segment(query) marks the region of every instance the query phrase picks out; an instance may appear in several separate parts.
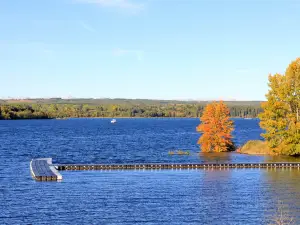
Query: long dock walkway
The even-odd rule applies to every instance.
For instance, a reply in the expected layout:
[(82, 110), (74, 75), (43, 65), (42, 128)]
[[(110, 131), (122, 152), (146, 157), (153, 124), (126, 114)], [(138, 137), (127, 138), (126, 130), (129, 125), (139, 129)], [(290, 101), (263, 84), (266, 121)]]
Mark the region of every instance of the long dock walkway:
[(212, 163), (190, 164), (177, 164), (173, 163), (163, 164), (152, 163), (146, 164), (93, 164), (95, 165), (89, 164), (65, 164), (57, 165), (57, 170), (127, 170), (154, 169), (192, 169), (225, 168), (300, 168), (300, 163), (287, 163), (281, 162), (279, 163)]
[(175, 169), (227, 169), (234, 168), (238, 169), (247, 168), (260, 168), (264, 169), (273, 168), (295, 168), (300, 169), (300, 162), (287, 162), (265, 163), (198, 163), (194, 164), (188, 163), (181, 164), (175, 163), (162, 163), (134, 164), (64, 164), (52, 165), (52, 158), (46, 159), (36, 159), (32, 160), (30, 166), (33, 177), (37, 180), (47, 181), (50, 180), (61, 180), (62, 178), (58, 171), (69, 171), (92, 170), (159, 170), (168, 169), (166, 170)]

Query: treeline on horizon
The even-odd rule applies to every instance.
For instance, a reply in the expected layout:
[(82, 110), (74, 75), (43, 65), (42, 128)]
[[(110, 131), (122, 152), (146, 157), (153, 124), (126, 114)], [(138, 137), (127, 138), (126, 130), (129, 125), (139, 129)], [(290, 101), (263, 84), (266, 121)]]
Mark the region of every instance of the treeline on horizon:
[[(58, 100), (63, 103), (51, 103), (51, 104), (44, 102), (3, 102), (0, 103), (0, 119), (4, 120), (15, 119), (40, 119), (63, 118), (80, 118), (85, 117), (92, 118), (101, 117), (105, 118), (118, 117), (143, 117), (147, 118), (152, 117), (177, 117), (181, 118), (185, 117), (189, 118), (201, 116), (204, 109), (208, 102), (190, 102), (149, 100), (145, 100), (146, 102), (142, 100), (117, 100), (118, 104), (112, 104), (117, 101), (107, 101), (103, 104), (98, 104), (94, 102), (82, 103), (74, 103), (77, 101), (63, 101), (59, 99)], [(225, 102), (229, 108), (231, 117), (250, 118), (256, 118), (262, 110), (259, 102), (236, 102)]]

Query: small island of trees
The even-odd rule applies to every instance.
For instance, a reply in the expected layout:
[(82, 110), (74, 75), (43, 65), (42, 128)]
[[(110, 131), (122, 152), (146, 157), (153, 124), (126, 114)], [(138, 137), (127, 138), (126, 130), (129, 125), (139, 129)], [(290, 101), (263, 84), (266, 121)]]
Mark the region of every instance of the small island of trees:
[(263, 112), (259, 114), (261, 128), (266, 131), (261, 135), (266, 141), (250, 141), (243, 146), (239, 151), (243, 153), (254, 154), (268, 154), (283, 155), (300, 156), (300, 58), (295, 59), (287, 68), (285, 74), (279, 74), (269, 75), (269, 90), (266, 95), (267, 101), (262, 104)]
[[(242, 153), (253, 154), (270, 154), (281, 155), (300, 156), (300, 57), (289, 65), (284, 75), (279, 74), (269, 75), (269, 90), (266, 95), (267, 101), (262, 103), (262, 107), (263, 111), (259, 114), (261, 128), (266, 132), (261, 134), (265, 141), (253, 140), (249, 141), (238, 151)], [(233, 130), (233, 121), (230, 120), (230, 111), (226, 105), (222, 102), (219, 103), (215, 102), (207, 105), (200, 120), (201, 124), (197, 127), (197, 131), (203, 133), (198, 142), (201, 146), (202, 152), (221, 152), (234, 150), (231, 133)]]

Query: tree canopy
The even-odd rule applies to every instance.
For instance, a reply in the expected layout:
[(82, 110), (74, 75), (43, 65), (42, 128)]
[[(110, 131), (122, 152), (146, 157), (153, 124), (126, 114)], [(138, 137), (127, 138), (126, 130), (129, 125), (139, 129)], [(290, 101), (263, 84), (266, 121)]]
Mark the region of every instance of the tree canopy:
[(208, 104), (205, 108), (202, 117), (200, 118), (201, 124), (197, 127), (197, 131), (203, 133), (198, 142), (201, 146), (202, 152), (209, 152), (213, 151), (216, 152), (220, 152), (229, 151), (234, 149), (234, 145), (233, 145), (231, 132), (233, 131), (233, 122), (230, 118), (230, 114), (229, 109), (223, 102), (213, 102), (215, 103)]
[(269, 146), (275, 153), (287, 155), (300, 155), (300, 58), (298, 58), (289, 65), (284, 75), (280, 74), (269, 75), (269, 92), (266, 94), (267, 102), (262, 103), (263, 112), (258, 116), (261, 120), (260, 125), (266, 132), (262, 134)]

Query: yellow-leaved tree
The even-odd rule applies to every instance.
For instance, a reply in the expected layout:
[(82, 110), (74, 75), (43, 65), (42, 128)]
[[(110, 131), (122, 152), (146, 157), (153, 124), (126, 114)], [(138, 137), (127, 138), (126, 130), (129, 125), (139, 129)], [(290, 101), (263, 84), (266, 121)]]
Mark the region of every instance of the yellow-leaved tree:
[(233, 122), (230, 118), (230, 112), (227, 106), (222, 102), (215, 102), (208, 104), (205, 108), (202, 117), (200, 118), (201, 124), (197, 127), (197, 131), (203, 133), (198, 142), (201, 146), (202, 152), (222, 152), (234, 150), (234, 145), (232, 141), (232, 137), (231, 133), (233, 130)]
[(262, 134), (266, 141), (269, 147), (274, 153), (286, 155), (300, 155), (300, 58), (298, 58), (289, 65), (284, 75), (279, 74), (269, 75), (269, 92), (266, 94), (267, 102), (262, 103), (263, 112), (259, 115), (260, 121), (261, 119), (260, 125), (266, 132)]

